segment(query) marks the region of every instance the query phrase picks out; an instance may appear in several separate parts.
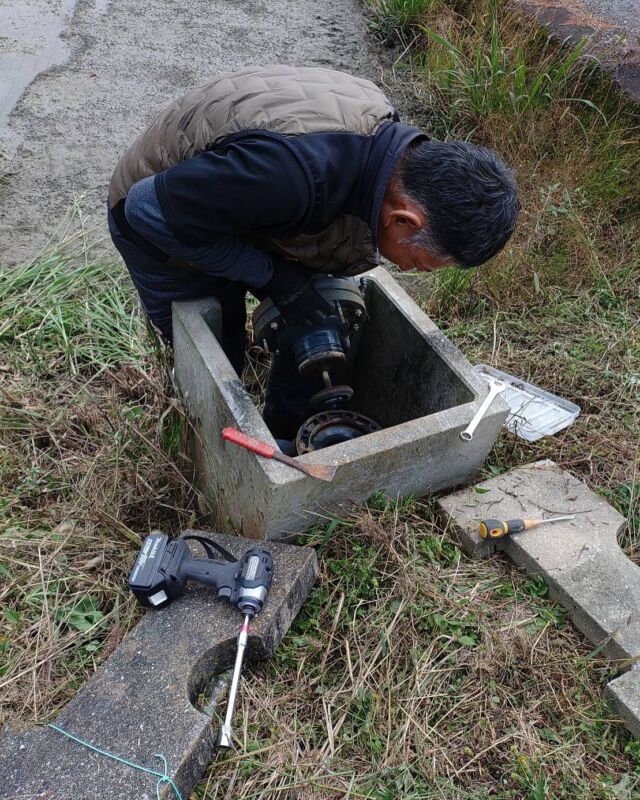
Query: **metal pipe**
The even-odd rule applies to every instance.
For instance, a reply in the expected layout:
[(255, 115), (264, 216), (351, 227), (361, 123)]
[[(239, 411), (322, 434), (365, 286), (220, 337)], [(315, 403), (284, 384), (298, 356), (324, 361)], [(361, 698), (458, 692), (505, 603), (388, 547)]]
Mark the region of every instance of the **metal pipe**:
[(226, 712), (225, 719), (220, 729), (217, 742), (217, 747), (221, 749), (227, 749), (231, 747), (232, 739), (232, 732), (231, 727), (236, 698), (243, 661), (248, 639), (249, 622), (251, 617), (248, 613), (245, 615), (238, 639), (238, 644)]

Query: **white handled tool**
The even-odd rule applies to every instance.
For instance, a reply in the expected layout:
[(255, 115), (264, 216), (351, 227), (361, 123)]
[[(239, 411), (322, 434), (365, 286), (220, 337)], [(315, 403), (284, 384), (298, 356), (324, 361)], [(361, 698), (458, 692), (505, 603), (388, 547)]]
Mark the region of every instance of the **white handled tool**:
[(250, 620), (261, 610), (271, 585), (273, 574), (273, 559), (267, 551), (254, 547), (250, 552), (250, 558), (244, 562), (241, 575), (241, 589), (237, 605), (244, 615), (244, 619), (239, 634), (235, 661), (225, 718), (218, 735), (217, 747), (221, 749), (229, 749), (232, 744), (232, 721), (236, 698), (243, 661), (248, 639), (248, 632)]
[(475, 430), (477, 426), (487, 411), (496, 395), (502, 392), (506, 389), (506, 384), (502, 381), (498, 380), (494, 378), (490, 378), (489, 383), (489, 392), (485, 399), (480, 406), (467, 428), (460, 433), (460, 437), (465, 441), (471, 441)]
[(217, 747), (221, 749), (227, 749), (231, 747), (232, 743), (232, 732), (231, 728), (236, 698), (242, 666), (248, 638), (248, 632), (250, 619), (250, 615), (245, 615), (238, 640), (236, 655), (225, 718), (220, 728), (217, 741)]

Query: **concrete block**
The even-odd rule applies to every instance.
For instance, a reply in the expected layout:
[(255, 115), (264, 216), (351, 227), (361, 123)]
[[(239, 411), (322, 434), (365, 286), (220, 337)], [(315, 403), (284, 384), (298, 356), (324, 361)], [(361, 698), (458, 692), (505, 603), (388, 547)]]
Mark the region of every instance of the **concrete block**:
[[(542, 461), (509, 472), (438, 500), (439, 507), (451, 521), (459, 535), (462, 548), (472, 556), (484, 555), (492, 550), (501, 550), (529, 574), (542, 576), (548, 582), (552, 596), (566, 607), (574, 623), (597, 646), (606, 640), (605, 651), (610, 657), (625, 659), (640, 653), (640, 568), (628, 559), (617, 544), (617, 537), (625, 523), (624, 517), (577, 479), (550, 461)], [(500, 538), (487, 545), (479, 538), (478, 521), (489, 516), (502, 519), (527, 517), (537, 518), (577, 512), (575, 519)]]
[[(620, 669), (627, 670), (640, 657), (640, 567), (630, 561), (618, 545), (618, 537), (626, 522), (625, 518), (580, 481), (551, 461), (541, 461), (509, 472), (438, 500), (438, 506), (446, 522), (450, 524), (464, 551), (473, 558), (483, 558), (496, 551), (502, 551), (529, 574), (542, 576), (549, 585), (550, 595), (566, 609), (573, 622), (594, 645), (601, 646), (604, 654), (617, 661)], [(633, 734), (640, 737), (640, 670), (634, 668), (609, 683), (606, 694)], [(575, 520), (552, 524), (484, 543), (478, 534), (478, 522), (484, 518), (539, 518), (576, 512)]]
[[(217, 726), (193, 705), (212, 677), (233, 665), (237, 635), (242, 619), (240, 613), (224, 601), (215, 599), (211, 590), (190, 583), (187, 593), (166, 608), (148, 612), (55, 720), (56, 725), (94, 745), (149, 768), (162, 771), (161, 761), (153, 755), (161, 752), (168, 760), (168, 772), (186, 800), (213, 757)], [(31, 799), (54, 800), (123, 800), (127, 798), (154, 800), (158, 779), (94, 753), (49, 728), (36, 727), (22, 731), (10, 729), (0, 737), (0, 799), (5, 800)], [(247, 659), (262, 659), (272, 655), (304, 601), (319, 571), (314, 550), (275, 543), (268, 546), (274, 558), (274, 582), (262, 613), (255, 618), (250, 629)], [(251, 542), (234, 537), (198, 531), (239, 556), (251, 546)], [(176, 798), (169, 784), (161, 784), (161, 798)]]
[(640, 738), (640, 668), (634, 667), (608, 683), (605, 689), (605, 694), (616, 714), (624, 721), (625, 725), (635, 738)]
[(428, 493), (462, 483), (480, 466), (498, 435), (507, 414), (507, 405), (498, 396), (468, 444), (459, 438), (487, 393), (489, 388), (464, 357), (383, 268), (377, 268), (361, 278), (367, 309), (367, 320), (360, 338), (353, 376), (354, 390), (353, 409), (378, 421), (384, 430), (298, 457), (309, 463), (328, 463), (338, 467), (332, 483), (320, 482), (221, 440), (221, 429), (230, 425), (274, 445), (275, 441), (225, 356), (207, 321), (207, 302), (174, 303), (174, 343), (176, 380), (193, 426), (192, 455), (196, 480), (213, 508), (217, 509), (219, 524), (253, 538), (278, 538), (302, 531), (319, 518), (361, 502), (379, 489), (391, 496)]

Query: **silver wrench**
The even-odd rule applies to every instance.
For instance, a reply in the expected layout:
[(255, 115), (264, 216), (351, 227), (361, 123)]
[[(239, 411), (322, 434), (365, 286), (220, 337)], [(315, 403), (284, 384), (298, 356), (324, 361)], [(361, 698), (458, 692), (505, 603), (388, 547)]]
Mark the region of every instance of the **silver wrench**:
[(507, 388), (504, 382), (490, 376), (489, 381), (489, 392), (471, 421), (467, 428), (460, 433), (460, 438), (465, 441), (471, 441), (475, 430), (477, 426), (487, 411), (496, 395), (502, 392)]

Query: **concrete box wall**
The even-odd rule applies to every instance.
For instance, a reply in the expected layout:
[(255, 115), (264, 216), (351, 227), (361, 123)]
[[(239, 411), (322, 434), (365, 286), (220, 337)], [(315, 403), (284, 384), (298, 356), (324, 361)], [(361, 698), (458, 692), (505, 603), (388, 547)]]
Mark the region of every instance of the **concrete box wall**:
[(507, 406), (498, 396), (474, 434), (473, 442), (463, 442), (458, 435), (467, 426), (489, 388), (464, 357), (383, 268), (378, 268), (362, 276), (368, 319), (361, 334), (353, 372), (355, 394), (352, 407), (387, 426), (381, 431), (299, 457), (303, 462), (336, 464), (337, 471), (331, 483), (310, 478), (284, 465), (258, 456), (221, 439), (221, 429), (230, 425), (273, 445), (275, 441), (214, 336), (217, 302), (211, 299), (173, 304), (175, 372), (180, 393), (193, 426), (191, 450), (196, 482), (218, 515), (218, 524), (225, 530), (233, 530), (255, 539), (283, 538), (366, 500), (374, 491), (383, 490), (390, 496), (424, 494), (463, 483), (482, 463), (505, 421)]

